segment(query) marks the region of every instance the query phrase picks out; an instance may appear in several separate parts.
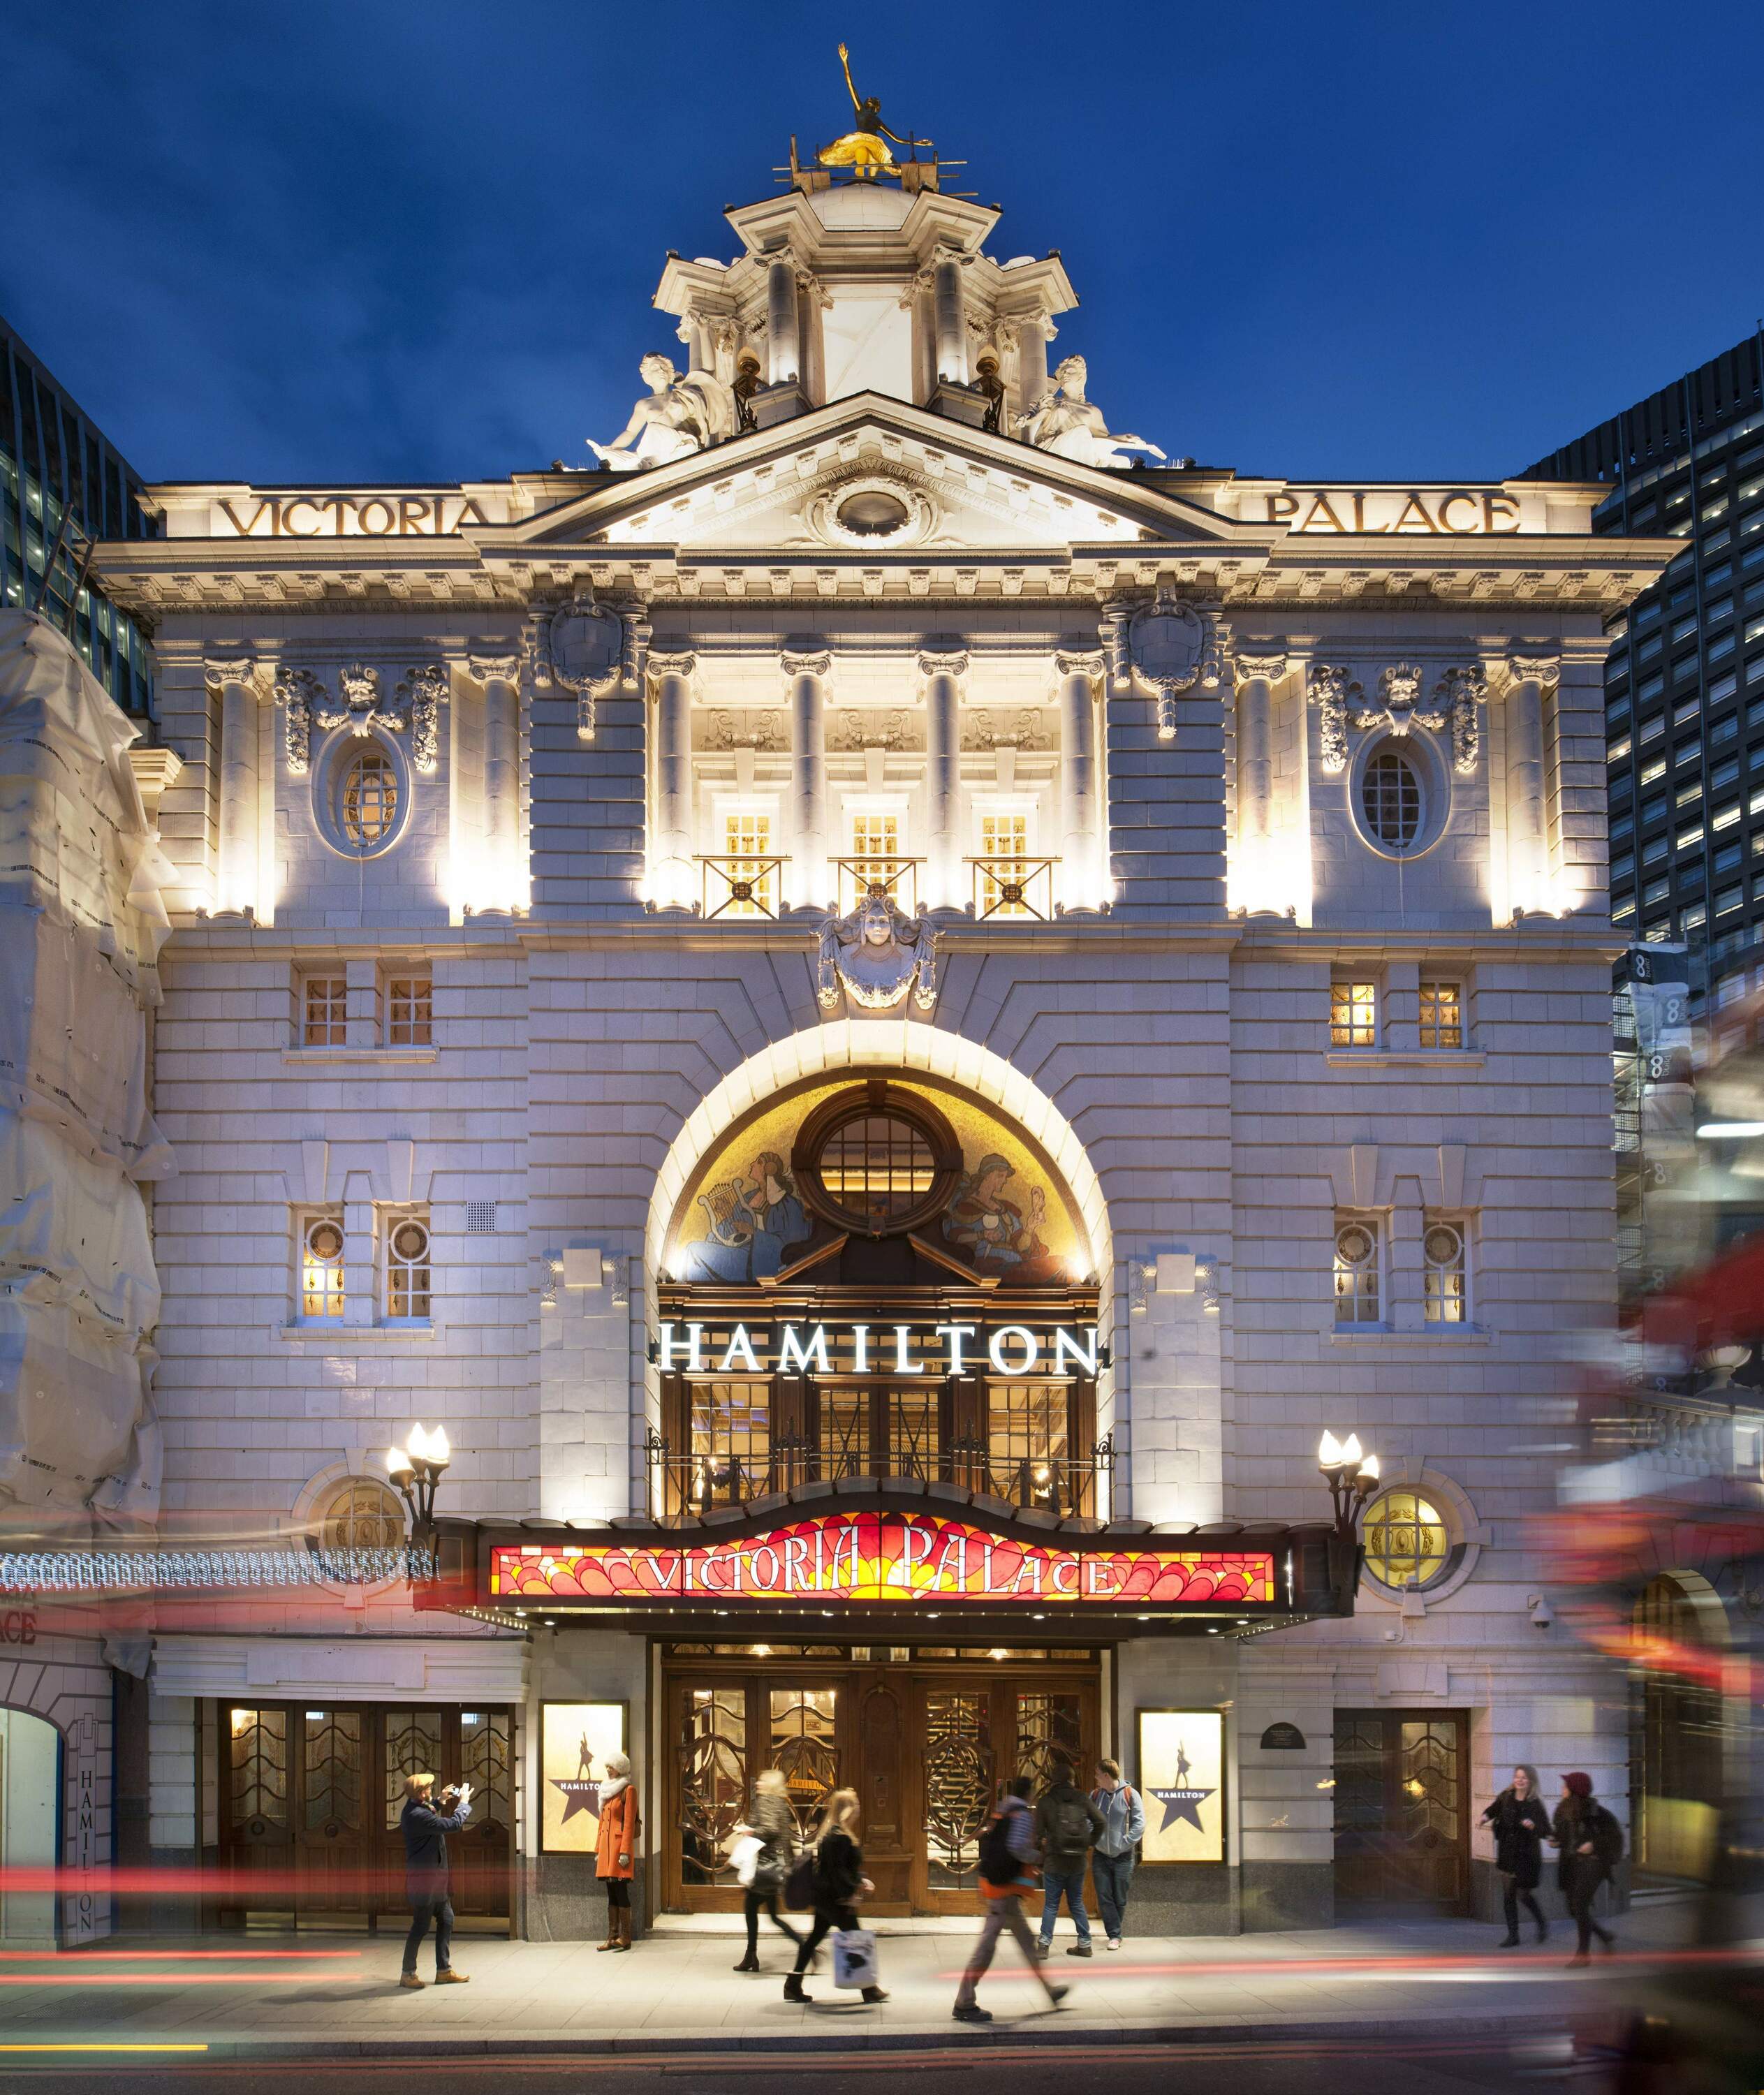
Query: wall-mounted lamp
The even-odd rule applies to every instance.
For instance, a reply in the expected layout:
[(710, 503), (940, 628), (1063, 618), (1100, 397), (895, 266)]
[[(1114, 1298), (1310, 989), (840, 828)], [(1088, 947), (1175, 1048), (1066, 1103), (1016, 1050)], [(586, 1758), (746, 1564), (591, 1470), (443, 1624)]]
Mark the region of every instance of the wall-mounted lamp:
[(404, 1448), (394, 1446), (387, 1452), (385, 1461), (389, 1479), (402, 1496), (411, 1519), (412, 1544), (428, 1552), (432, 1577), (439, 1548), (433, 1518), (435, 1492), (441, 1478), (451, 1464), (451, 1448), (445, 1430), (438, 1426), (431, 1434), (420, 1424), (412, 1426)]

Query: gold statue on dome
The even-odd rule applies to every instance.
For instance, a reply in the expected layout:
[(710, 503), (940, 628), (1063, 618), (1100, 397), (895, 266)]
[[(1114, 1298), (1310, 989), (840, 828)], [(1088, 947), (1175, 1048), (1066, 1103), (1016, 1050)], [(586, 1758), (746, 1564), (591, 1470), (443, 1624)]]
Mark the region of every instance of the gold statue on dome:
[(823, 168), (850, 168), (859, 180), (873, 181), (879, 171), (893, 169), (895, 163), (887, 141), (906, 146), (911, 142), (892, 132), (881, 120), (879, 98), (859, 98), (851, 72), (847, 48), (842, 41), (837, 47), (855, 112), (856, 128), (818, 151), (817, 163)]

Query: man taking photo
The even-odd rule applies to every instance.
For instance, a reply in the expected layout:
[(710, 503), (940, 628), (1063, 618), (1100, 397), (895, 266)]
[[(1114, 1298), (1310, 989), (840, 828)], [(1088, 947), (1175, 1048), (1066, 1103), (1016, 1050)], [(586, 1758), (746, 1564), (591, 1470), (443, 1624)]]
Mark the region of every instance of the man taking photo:
[(469, 1814), (471, 1787), (464, 1783), (444, 1792), (438, 1805), (433, 1797), (435, 1776), (422, 1771), (407, 1776), (400, 1821), (407, 1858), (407, 1888), (413, 1918), (405, 1946), (400, 1986), (415, 1990), (425, 1985), (416, 1970), (419, 1950), (433, 1917), (435, 1932), (436, 1984), (467, 1983), (467, 1976), (451, 1968), (451, 1948), (454, 1918), (450, 1894), (446, 1835), (462, 1829)]

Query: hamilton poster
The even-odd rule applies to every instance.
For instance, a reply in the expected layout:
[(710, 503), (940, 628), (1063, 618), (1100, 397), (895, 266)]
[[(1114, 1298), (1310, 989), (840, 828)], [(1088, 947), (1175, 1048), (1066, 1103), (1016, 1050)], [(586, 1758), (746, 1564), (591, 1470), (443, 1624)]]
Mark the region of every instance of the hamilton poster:
[(1142, 1710), (1139, 1714), (1139, 1777), (1147, 1818), (1141, 1854), (1145, 1862), (1219, 1862), (1224, 1857), (1223, 1719), (1217, 1711)]
[(542, 1851), (556, 1853), (593, 1853), (599, 1834), (599, 1792), (609, 1756), (626, 1751), (626, 1705), (624, 1702), (545, 1703), (542, 1707), (540, 1781)]

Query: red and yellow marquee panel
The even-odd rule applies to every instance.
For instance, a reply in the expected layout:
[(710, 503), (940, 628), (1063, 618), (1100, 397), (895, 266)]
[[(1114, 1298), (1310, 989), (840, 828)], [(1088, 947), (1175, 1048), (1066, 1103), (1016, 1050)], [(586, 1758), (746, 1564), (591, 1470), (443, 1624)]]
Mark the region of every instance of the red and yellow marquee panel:
[(812, 1600), (908, 1603), (930, 1598), (1082, 1606), (1272, 1603), (1275, 1598), (1274, 1558), (1268, 1553), (1069, 1548), (1018, 1542), (978, 1527), (936, 1516), (868, 1512), (813, 1517), (739, 1540), (682, 1546), (534, 1544), (492, 1548), (488, 1594), (491, 1601), (538, 1603), (714, 1600), (719, 1604)]

